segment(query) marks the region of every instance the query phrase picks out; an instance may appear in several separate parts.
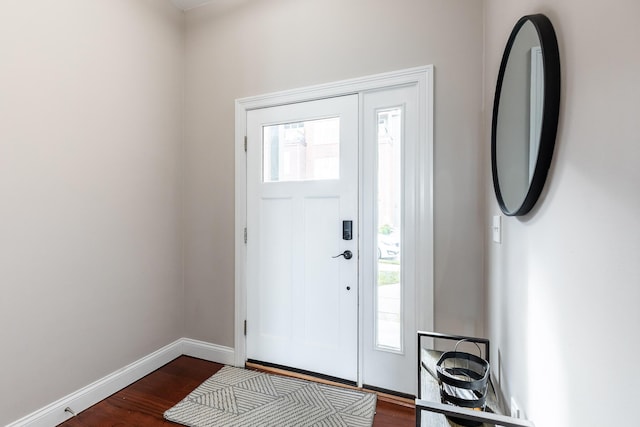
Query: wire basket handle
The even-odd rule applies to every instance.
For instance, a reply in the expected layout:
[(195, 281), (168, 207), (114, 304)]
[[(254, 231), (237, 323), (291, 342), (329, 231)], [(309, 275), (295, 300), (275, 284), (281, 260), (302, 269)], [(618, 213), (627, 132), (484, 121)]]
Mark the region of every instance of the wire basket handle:
[(478, 344), (478, 343), (471, 341), (470, 340), (465, 338), (466, 339), (462, 339), (457, 342), (454, 348), (454, 351), (458, 351), (458, 345), (464, 342), (469, 342), (475, 345), (478, 350), (479, 354), (478, 355), (481, 359), (482, 357), (482, 352)]

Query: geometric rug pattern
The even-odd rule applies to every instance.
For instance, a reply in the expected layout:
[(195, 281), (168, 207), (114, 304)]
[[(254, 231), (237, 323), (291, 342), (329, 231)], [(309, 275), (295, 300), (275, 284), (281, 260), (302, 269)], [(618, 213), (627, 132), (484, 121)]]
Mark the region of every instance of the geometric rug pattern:
[(371, 427), (375, 412), (376, 394), (332, 386), (299, 379), (258, 372), (229, 366), (225, 366), (176, 405), (164, 413), (164, 419), (191, 427), (214, 427), (218, 426), (239, 427), (254, 426), (293, 427), (305, 426), (312, 427)]

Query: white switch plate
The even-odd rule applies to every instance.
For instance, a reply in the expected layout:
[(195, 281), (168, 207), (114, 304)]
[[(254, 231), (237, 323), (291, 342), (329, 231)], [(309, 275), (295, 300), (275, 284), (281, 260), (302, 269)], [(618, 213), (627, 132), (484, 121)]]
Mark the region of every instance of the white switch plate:
[(495, 215), (494, 217), (493, 215), (492, 228), (492, 234), (493, 242), (497, 243), (501, 243), (501, 216), (499, 215)]

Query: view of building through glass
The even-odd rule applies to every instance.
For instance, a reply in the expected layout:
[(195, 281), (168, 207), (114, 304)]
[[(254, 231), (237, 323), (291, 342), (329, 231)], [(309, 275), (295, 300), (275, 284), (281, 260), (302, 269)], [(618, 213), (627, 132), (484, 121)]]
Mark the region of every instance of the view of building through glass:
[(340, 117), (331, 118), (267, 126), (263, 127), (263, 182), (272, 182), (314, 180), (339, 179), (340, 123)]

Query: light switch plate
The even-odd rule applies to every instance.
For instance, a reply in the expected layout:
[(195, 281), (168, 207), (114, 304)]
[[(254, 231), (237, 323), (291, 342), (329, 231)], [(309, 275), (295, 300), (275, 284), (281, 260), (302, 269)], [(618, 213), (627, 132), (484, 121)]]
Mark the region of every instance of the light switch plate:
[(501, 243), (501, 216), (499, 215), (495, 215), (494, 217), (493, 215), (492, 228), (492, 234), (493, 242), (497, 243)]

